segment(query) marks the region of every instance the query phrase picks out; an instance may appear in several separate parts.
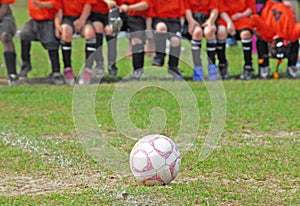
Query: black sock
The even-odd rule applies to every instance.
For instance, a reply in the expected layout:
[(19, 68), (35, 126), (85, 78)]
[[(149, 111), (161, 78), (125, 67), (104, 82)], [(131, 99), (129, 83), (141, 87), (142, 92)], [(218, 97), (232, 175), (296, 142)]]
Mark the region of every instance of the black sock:
[(117, 47), (117, 38), (110, 35), (106, 35), (106, 39), (108, 47), (108, 65), (112, 65), (116, 64)]
[(191, 40), (191, 46), (192, 54), (193, 62), (195, 66), (200, 66), (202, 65), (201, 56), (200, 58), (201, 54), (202, 41), (200, 40)]
[(30, 54), (31, 45), (31, 41), (23, 40), (21, 40), (21, 56), (22, 62), (30, 64), (31, 63)]
[(225, 64), (227, 63), (226, 60), (227, 62), (226, 57), (226, 40), (218, 40), (217, 43), (216, 50), (219, 62), (219, 64)]
[(166, 43), (167, 37), (167, 33), (157, 32), (156, 31), (155, 38), (155, 47), (156, 55), (163, 57), (165, 57)]
[(71, 59), (72, 47), (72, 43), (70, 42), (61, 41), (62, 55), (63, 56), (64, 68), (71, 67)]
[(297, 63), (298, 56), (299, 44), (298, 40), (294, 41), (296, 42), (289, 43), (291, 44), (290, 46), (290, 50), (288, 56), (288, 66), (295, 66)]
[(102, 64), (104, 63), (103, 52), (103, 34), (101, 33), (96, 33), (96, 46), (97, 44), (96, 60), (97, 64)]
[(86, 40), (86, 45), (85, 49), (86, 59), (85, 66), (88, 68), (92, 68), (92, 64), (93, 66), (94, 59), (89, 59), (89, 58), (97, 49), (96, 38), (94, 38)]
[(7, 70), (7, 73), (10, 74), (16, 74), (16, 53), (13, 51), (6, 51), (2, 54), (4, 54), (4, 58)]
[(134, 44), (136, 45), (132, 45), (132, 56), (133, 66), (134, 70), (143, 68), (144, 66), (144, 45), (142, 44)]
[(208, 58), (209, 65), (210, 64), (215, 64), (216, 48), (217, 40), (215, 39), (211, 40), (207, 40), (206, 47)]
[(269, 66), (269, 54), (268, 43), (260, 38), (257, 38), (256, 44), (258, 57), (258, 63), (259, 67), (265, 67)]
[(52, 69), (52, 73), (60, 73), (60, 68), (59, 55), (58, 50), (48, 50), (48, 53), (51, 64)]
[(253, 67), (252, 66), (252, 38), (248, 38), (250, 39), (243, 39), (241, 40), (242, 44), (243, 51), (244, 55), (244, 59), (245, 65)]
[(181, 46), (173, 47), (175, 46), (170, 46), (170, 50), (169, 59), (168, 65), (171, 67), (178, 67), (179, 62), (179, 58), (181, 49)]

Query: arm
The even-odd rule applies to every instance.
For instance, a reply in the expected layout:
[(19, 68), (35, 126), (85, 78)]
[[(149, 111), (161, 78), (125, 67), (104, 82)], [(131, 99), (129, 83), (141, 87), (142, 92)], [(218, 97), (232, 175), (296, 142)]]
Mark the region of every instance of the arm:
[(199, 26), (198, 22), (194, 20), (196, 19), (193, 18), (192, 11), (189, 9), (187, 9), (185, 15), (186, 19), (188, 23), (188, 30), (191, 35), (192, 35), (194, 30), (196, 26)]
[(63, 13), (62, 9), (58, 9), (60, 10), (55, 14), (54, 22), (55, 28), (55, 34), (58, 39), (62, 38), (61, 37), (61, 25), (63, 14)]
[(232, 21), (227, 12), (222, 12), (220, 15), (221, 19), (222, 19), (226, 22), (227, 26), (227, 32), (231, 35), (233, 36), (236, 33), (234, 25)]
[(91, 5), (89, 4), (85, 4), (81, 14), (79, 18), (75, 21), (74, 22), (75, 30), (76, 32), (80, 32), (84, 26), (91, 12)]
[(53, 3), (49, 1), (43, 2), (38, 1), (40, 0), (32, 0), (32, 3), (38, 7), (39, 8), (54, 8), (53, 4), (51, 4)]
[(210, 29), (208, 30), (215, 31), (216, 31), (216, 27), (215, 23), (217, 19), (219, 14), (218, 9), (212, 9), (210, 13), (210, 15), (206, 22), (202, 24), (202, 27), (207, 27)]
[(237, 13), (232, 16), (232, 20), (235, 21), (236, 21), (241, 18), (246, 17), (250, 17), (252, 14), (252, 10), (249, 8), (247, 8), (244, 12), (240, 13)]
[(132, 4), (133, 5), (122, 4), (120, 7), (120, 12), (129, 13), (127, 12), (134, 11), (143, 11), (148, 9), (149, 7), (148, 3), (146, 2), (138, 2), (140, 3)]
[(117, 5), (116, 1), (110, 0), (104, 0), (104, 1), (107, 5), (109, 9), (116, 7)]
[(7, 13), (9, 9), (9, 4), (7, 3), (2, 3), (0, 9), (0, 21), (2, 21), (2, 19)]

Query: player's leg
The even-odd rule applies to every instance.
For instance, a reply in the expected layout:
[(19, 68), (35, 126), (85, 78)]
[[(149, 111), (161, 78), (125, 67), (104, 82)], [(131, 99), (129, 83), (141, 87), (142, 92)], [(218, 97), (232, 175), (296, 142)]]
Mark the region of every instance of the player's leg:
[(259, 77), (262, 79), (267, 79), (270, 74), (269, 60), (269, 56), (268, 43), (260, 38), (261, 37), (257, 36), (256, 47), (257, 47), (258, 61)]
[(299, 46), (299, 41), (297, 40), (291, 43), (289, 53), (287, 59), (288, 57), (288, 62), (287, 69), (286, 71), (289, 78), (293, 78), (293, 79), (297, 78), (297, 74), (298, 70), (296, 67), (297, 60), (298, 56)]
[(229, 79), (230, 77), (228, 70), (228, 62), (226, 56), (226, 40), (228, 35), (226, 27), (223, 25), (218, 25), (217, 34), (217, 40), (216, 51), (219, 62), (219, 65), (218, 65), (220, 73), (222, 79)]
[(248, 80), (252, 78), (253, 69), (252, 64), (252, 34), (250, 30), (246, 29), (240, 31), (240, 37), (241, 39), (243, 52), (244, 60), (243, 72), (240, 77), (243, 80)]
[(113, 32), (110, 26), (107, 24), (105, 27), (105, 32), (107, 44), (108, 50), (107, 55), (108, 61), (108, 70), (110, 75), (113, 76), (117, 76), (118, 69), (116, 65), (117, 51), (117, 37), (113, 35)]
[(95, 59), (96, 61), (96, 74), (102, 76), (104, 73), (104, 66), (103, 49), (103, 41), (104, 27), (102, 22), (98, 21), (94, 21), (93, 24), (93, 26), (95, 30), (96, 40), (96, 44), (97, 50)]
[(217, 69), (215, 55), (216, 57), (216, 46), (217, 42), (216, 37), (216, 27), (205, 27), (204, 30), (204, 35), (206, 39), (206, 47), (208, 58), (208, 80), (216, 80), (219, 78)]
[(160, 66), (160, 67), (164, 65), (165, 53), (166, 48), (167, 32), (167, 24), (159, 19), (154, 19), (155, 29), (155, 37), (154, 35), (155, 41), (155, 55), (151, 63), (152, 63), (153, 66)]
[(71, 85), (75, 83), (75, 76), (73, 71), (71, 59), (72, 49), (72, 36), (74, 32), (74, 30), (73, 23), (75, 19), (72, 19), (67, 17), (63, 17), (61, 28), (62, 29), (61, 34), (61, 39), (60, 44), (61, 42), (61, 48), (64, 66), (64, 74), (66, 82), (67, 83)]

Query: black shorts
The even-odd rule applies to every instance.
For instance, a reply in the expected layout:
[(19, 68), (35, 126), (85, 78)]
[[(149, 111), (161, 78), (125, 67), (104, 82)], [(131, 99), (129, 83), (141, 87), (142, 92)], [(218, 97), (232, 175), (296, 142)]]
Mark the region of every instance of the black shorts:
[(15, 20), (11, 12), (8, 12), (2, 19), (2, 21), (0, 23), (0, 35), (4, 32), (11, 34), (13, 37), (15, 34), (17, 29)]
[(62, 23), (60, 24), (66, 24), (71, 26), (73, 30), (73, 33), (75, 33), (74, 21), (75, 21), (80, 17), (78, 16), (63, 16)]
[(249, 31), (252, 35), (253, 33), (254, 32), (250, 29), (246, 28), (238, 30), (237, 30), (235, 35), (232, 37), (236, 40), (241, 40), (240, 35), (242, 31)]
[(176, 35), (180, 37), (181, 37), (181, 26), (180, 19), (178, 18), (153, 18), (153, 22), (152, 26), (154, 29), (155, 30), (156, 25), (161, 22), (165, 23), (167, 26), (167, 31), (170, 33), (172, 33), (169, 37)]
[(146, 21), (143, 17), (139, 16), (128, 16), (127, 23), (127, 32), (130, 33), (130, 38), (137, 38), (141, 39), (145, 44), (145, 39)]
[(21, 31), (21, 32), (20, 36), (21, 40), (36, 41), (42, 42), (41, 43), (45, 49), (50, 50), (57, 50), (59, 47), (59, 41), (56, 37), (55, 34), (54, 21), (52, 20), (37, 21), (37, 20), (32, 19), (27, 22), (26, 22)]
[(106, 25), (108, 25), (108, 14), (107, 14), (92, 12), (88, 19), (88, 22), (92, 22), (90, 23), (97, 22), (101, 22), (105, 28)]

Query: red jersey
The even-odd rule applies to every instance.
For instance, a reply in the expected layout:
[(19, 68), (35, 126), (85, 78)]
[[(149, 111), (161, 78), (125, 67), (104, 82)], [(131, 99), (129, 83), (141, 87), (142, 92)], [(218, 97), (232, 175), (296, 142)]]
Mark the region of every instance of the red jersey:
[[(230, 18), (235, 14), (238, 13), (243, 13), (245, 10), (250, 9), (252, 12), (252, 14), (255, 14), (256, 10), (255, 0), (224, 0), (223, 4), (220, 4), (219, 6), (220, 12), (227, 12)], [(251, 23), (251, 16), (247, 16), (249, 17), (243, 17), (233, 22), (236, 30), (246, 29), (245, 28), (253, 30), (253, 26)], [(218, 22), (218, 24), (225, 25), (227, 24), (221, 19)]]
[(218, 9), (218, 1), (216, 0), (205, 0), (201, 1), (197, 0), (185, 0), (186, 4), (186, 9), (189, 9), (193, 12), (191, 13), (199, 12), (203, 14), (205, 14), (209, 15), (211, 10), (216, 9)]
[(55, 13), (57, 13), (59, 9), (59, 3), (56, 1), (58, 0), (40, 0), (41, 2), (45, 1), (49, 2), (49, 1), (53, 4), (54, 8), (39, 8), (35, 5), (32, 2), (32, 0), (28, 0), (28, 4), (29, 14), (30, 15), (32, 19), (37, 20), (47, 20), (54, 19), (55, 15)]
[(185, 5), (184, 0), (152, 0), (152, 6), (150, 14), (152, 16), (150, 17), (167, 18), (177, 18), (181, 17), (185, 15)]
[(97, 3), (92, 5), (92, 12), (104, 14), (108, 14), (109, 10), (108, 6), (107, 5), (104, 1), (105, 0), (97, 0)]
[(262, 11), (260, 15), (253, 15), (252, 21), (259, 35), (267, 42), (271, 42), (275, 36), (288, 40), (292, 42), (296, 41), (300, 36), (300, 23), (297, 23), (294, 16), (293, 10), (288, 6), (283, 3), (279, 2), (275, 3), (275, 2), (268, 1)]
[(126, 0), (122, 3), (128, 4), (126, 5), (131, 5), (141, 2), (146, 2), (148, 5), (148, 9), (143, 11), (131, 11), (127, 14), (130, 16), (140, 16), (144, 18), (149, 17), (150, 13), (151, 4), (151, 0)]
[(11, 4), (15, 3), (15, 0), (0, 0), (0, 4), (6, 3)]
[(97, 0), (60, 0), (60, 6), (63, 10), (63, 16), (80, 16), (84, 7), (85, 4), (90, 4), (92, 5), (97, 3)]

